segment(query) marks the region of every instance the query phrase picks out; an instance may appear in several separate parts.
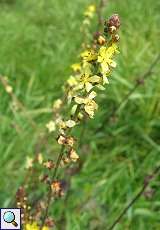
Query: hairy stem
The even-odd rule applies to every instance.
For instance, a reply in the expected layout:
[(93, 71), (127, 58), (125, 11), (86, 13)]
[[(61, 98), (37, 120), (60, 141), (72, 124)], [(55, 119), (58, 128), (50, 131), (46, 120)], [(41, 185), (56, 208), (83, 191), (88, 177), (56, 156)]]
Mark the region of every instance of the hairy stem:
[[(40, 227), (40, 230), (42, 230), (42, 229), (45, 224), (45, 220), (47, 219), (50, 205), (51, 205), (52, 195), (52, 191), (51, 184), (49, 184), (49, 189), (47, 197), (46, 208), (42, 221), (42, 223)], [(64, 152), (64, 144), (61, 148), (60, 154), (59, 155), (57, 159), (56, 165), (53, 173), (52, 180), (53, 181), (56, 179), (59, 166), (60, 166), (60, 163), (62, 159)]]
[[(47, 197), (46, 207), (44, 215), (42, 221), (40, 228), (40, 230), (42, 230), (44, 225), (45, 225), (45, 222), (48, 216), (49, 210), (50, 207), (52, 202), (51, 203), (52, 197), (52, 191), (51, 184), (49, 184), (49, 189)], [(64, 154), (65, 147), (66, 146), (62, 145), (61, 150), (57, 159), (55, 168), (53, 172), (53, 174), (51, 180), (51, 181), (55, 181), (53, 180), (57, 179), (57, 175), (58, 171), (62, 158)], [(77, 116), (80, 110), (81, 105), (78, 105), (74, 115), (73, 120), (76, 120), (77, 118)], [(70, 129), (67, 134), (69, 134), (71, 130), (72, 129)]]

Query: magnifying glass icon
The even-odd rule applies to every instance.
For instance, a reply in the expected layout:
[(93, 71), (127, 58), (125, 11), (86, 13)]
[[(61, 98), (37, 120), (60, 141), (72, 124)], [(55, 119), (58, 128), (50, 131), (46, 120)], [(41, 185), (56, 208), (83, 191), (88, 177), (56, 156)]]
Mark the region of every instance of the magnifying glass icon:
[(4, 213), (3, 218), (6, 223), (10, 223), (16, 227), (19, 225), (15, 222), (15, 215), (12, 211), (8, 211)]

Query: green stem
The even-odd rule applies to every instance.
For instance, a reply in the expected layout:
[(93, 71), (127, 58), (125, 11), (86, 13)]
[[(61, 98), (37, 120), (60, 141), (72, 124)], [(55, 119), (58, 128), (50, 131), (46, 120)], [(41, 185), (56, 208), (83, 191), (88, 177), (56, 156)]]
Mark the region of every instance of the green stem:
[[(51, 203), (52, 199), (52, 191), (51, 184), (49, 184), (49, 189), (47, 197), (47, 201), (46, 204), (47, 202), (46, 208), (43, 219), (42, 218), (42, 223), (40, 227), (40, 230), (42, 230), (45, 224), (45, 222), (48, 216), (50, 205), (51, 207), (52, 201)], [(61, 150), (57, 159), (55, 168), (52, 176), (51, 181), (55, 181), (53, 180), (57, 179), (57, 175), (60, 164), (61, 161), (64, 154), (65, 147), (66, 146), (62, 145)], [(77, 117), (81, 107), (81, 105), (78, 105), (74, 115), (73, 118), (73, 120), (76, 120)], [(67, 134), (69, 134), (71, 130), (72, 129), (70, 129)]]
[(148, 178), (144, 183), (144, 184), (141, 189), (131, 201), (122, 211), (118, 217), (117, 217), (113, 223), (107, 230), (113, 230), (118, 223), (119, 223), (122, 218), (127, 212), (135, 203), (142, 195), (146, 189), (149, 185), (152, 180), (155, 179), (155, 178), (158, 174), (160, 170), (160, 166), (158, 166), (154, 171)]

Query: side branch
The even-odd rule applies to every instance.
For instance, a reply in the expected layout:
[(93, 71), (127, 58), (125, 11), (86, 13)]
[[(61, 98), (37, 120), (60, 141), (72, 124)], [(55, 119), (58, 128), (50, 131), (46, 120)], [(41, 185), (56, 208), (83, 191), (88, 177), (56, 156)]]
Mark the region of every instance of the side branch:
[(143, 194), (146, 189), (149, 185), (151, 181), (155, 179), (158, 174), (160, 170), (160, 166), (158, 166), (151, 175), (150, 175), (145, 179), (144, 184), (140, 191), (137, 194), (131, 201), (122, 211), (118, 217), (117, 217), (113, 223), (107, 230), (113, 230), (115, 226), (119, 223), (122, 218), (127, 212), (137, 201)]

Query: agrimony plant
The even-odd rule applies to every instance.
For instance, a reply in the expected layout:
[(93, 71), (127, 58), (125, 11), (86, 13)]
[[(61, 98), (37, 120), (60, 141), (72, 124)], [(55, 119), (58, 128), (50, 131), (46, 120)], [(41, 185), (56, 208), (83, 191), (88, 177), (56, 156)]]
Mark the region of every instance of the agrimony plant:
[[(46, 175), (40, 180), (47, 184), (48, 190), (48, 195), (45, 194), (44, 201), (39, 203), (35, 206), (35, 210), (31, 212), (28, 204), (27, 197), (24, 187), (19, 188), (17, 195), (17, 206), (23, 209), (23, 223), (25, 230), (47, 230), (54, 227), (54, 221), (48, 217), (49, 209), (53, 199), (56, 199), (64, 195), (63, 185), (58, 175), (58, 170), (69, 166), (76, 163), (80, 159), (77, 137), (73, 136), (73, 129), (83, 123), (87, 116), (87, 121), (94, 118), (95, 113), (98, 109), (98, 105), (96, 100), (101, 90), (104, 90), (109, 83), (109, 78), (114, 68), (116, 68), (115, 56), (119, 53), (118, 46), (119, 37), (118, 32), (120, 25), (119, 15), (114, 14), (109, 19), (104, 22), (104, 33), (98, 32), (94, 35), (94, 40), (90, 35), (89, 26), (94, 15), (96, 9), (94, 5), (90, 5), (85, 12), (81, 30), (83, 32), (85, 40), (82, 46), (82, 51), (79, 56), (79, 62), (72, 65), (71, 67), (73, 71), (71, 76), (68, 79), (63, 87), (63, 98), (55, 100), (53, 107), (53, 112), (54, 118), (47, 123), (46, 126), (50, 135), (54, 132), (57, 136), (56, 140), (60, 147), (60, 151), (56, 163), (51, 159), (46, 161), (45, 162), (40, 154), (39, 157), (38, 162), (50, 171), (50, 175)], [(27, 167), (29, 168), (33, 167), (34, 160), (28, 158)], [(88, 43), (90, 40), (91, 44)]]
[[(57, 99), (54, 104), (53, 108), (56, 115), (56, 119), (49, 122), (47, 125), (49, 132), (53, 131), (58, 130), (59, 134), (58, 133), (57, 141), (61, 148), (57, 161), (53, 169), (53, 174), (50, 180), (46, 211), (45, 212), (41, 227), (43, 227), (48, 214), (50, 203), (51, 205), (52, 196), (57, 197), (63, 195), (63, 187), (58, 177), (58, 169), (67, 165), (72, 164), (78, 161), (80, 157), (76, 148), (78, 141), (72, 134), (73, 128), (81, 124), (86, 116), (90, 119), (93, 119), (98, 106), (96, 99), (101, 90), (105, 90), (105, 86), (109, 84), (109, 77), (116, 66), (115, 55), (119, 53), (117, 44), (119, 40), (118, 30), (120, 26), (120, 21), (118, 15), (112, 15), (109, 20), (105, 21), (103, 34), (97, 33), (95, 36), (94, 42), (91, 46), (87, 46), (87, 49), (83, 50), (80, 55), (80, 62), (73, 65), (72, 64), (73, 74), (68, 80), (64, 88), (65, 94), (65, 98), (67, 106), (64, 109), (64, 104), (61, 99)], [(68, 118), (62, 116), (59, 112), (66, 111), (69, 116)]]

